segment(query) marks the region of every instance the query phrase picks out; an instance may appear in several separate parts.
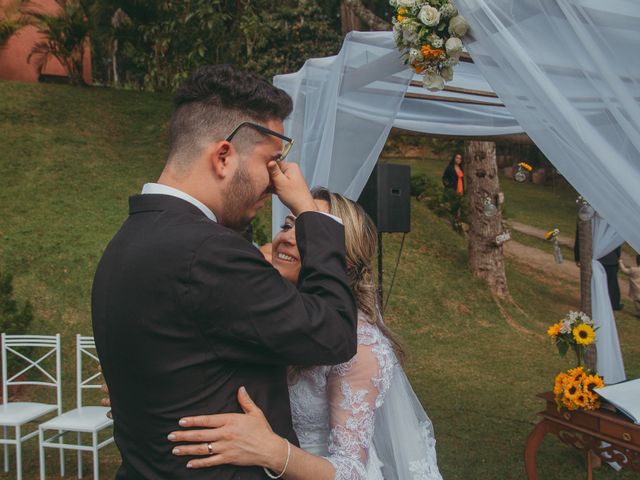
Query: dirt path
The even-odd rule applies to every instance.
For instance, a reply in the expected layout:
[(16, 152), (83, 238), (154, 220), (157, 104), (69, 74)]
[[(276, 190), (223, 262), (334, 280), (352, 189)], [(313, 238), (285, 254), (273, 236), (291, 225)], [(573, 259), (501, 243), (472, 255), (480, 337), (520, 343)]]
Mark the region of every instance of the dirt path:
[(529, 266), (544, 273), (548, 276), (559, 278), (577, 283), (579, 282), (580, 274), (579, 269), (575, 263), (567, 260), (560, 264), (556, 263), (553, 255), (542, 250), (519, 243), (513, 240), (509, 240), (505, 245), (504, 251), (507, 256), (519, 262)]

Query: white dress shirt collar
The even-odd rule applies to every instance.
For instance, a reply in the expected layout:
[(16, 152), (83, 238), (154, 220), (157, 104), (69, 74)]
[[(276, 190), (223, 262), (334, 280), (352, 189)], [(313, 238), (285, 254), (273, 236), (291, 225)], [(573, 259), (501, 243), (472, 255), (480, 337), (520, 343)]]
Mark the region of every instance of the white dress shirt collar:
[(217, 219), (215, 215), (208, 207), (198, 200), (190, 195), (178, 189), (166, 185), (155, 183), (146, 183), (143, 187), (141, 194), (159, 194), (173, 196), (189, 202), (200, 210), (212, 221), (217, 222)]

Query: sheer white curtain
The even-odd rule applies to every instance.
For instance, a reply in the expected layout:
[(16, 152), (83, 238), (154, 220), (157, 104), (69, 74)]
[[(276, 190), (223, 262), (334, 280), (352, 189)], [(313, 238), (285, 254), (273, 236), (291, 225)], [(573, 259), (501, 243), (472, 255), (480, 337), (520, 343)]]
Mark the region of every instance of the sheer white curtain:
[(478, 68), (514, 117), (553, 164), (627, 242), (640, 252), (640, 65), (637, 50), (640, 45), (640, 0), (456, 0), (457, 7), (471, 25), (471, 37), (465, 44)]
[(602, 264), (597, 260), (612, 251), (624, 242), (623, 238), (600, 216), (596, 215), (593, 220), (593, 248), (591, 293), (592, 315), (596, 327), (597, 371), (604, 379), (607, 384), (617, 383), (626, 379), (615, 320), (608, 292), (606, 272)]
[[(325, 186), (350, 198), (357, 199), (374, 167), (388, 135), (412, 76), (412, 72), (406, 68), (393, 44), (391, 32), (351, 32), (347, 36), (338, 56), (308, 60), (300, 71), (289, 75), (276, 76), (273, 83), (293, 96), (294, 111), (285, 123), (285, 130), (296, 142), (290, 154), (291, 160), (298, 162), (310, 186)], [(274, 197), (273, 220), (273, 233), (286, 213), (284, 206)]]

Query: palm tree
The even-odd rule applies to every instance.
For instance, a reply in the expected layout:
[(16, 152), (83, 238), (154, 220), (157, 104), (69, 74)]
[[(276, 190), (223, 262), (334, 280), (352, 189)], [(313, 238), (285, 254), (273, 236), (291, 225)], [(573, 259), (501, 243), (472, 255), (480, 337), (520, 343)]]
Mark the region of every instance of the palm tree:
[(37, 60), (38, 69), (42, 69), (51, 56), (55, 58), (64, 66), (72, 85), (84, 85), (83, 70), (83, 64), (85, 48), (87, 44), (90, 29), (89, 16), (89, 3), (85, 0), (55, 0), (59, 8), (59, 12), (52, 14), (45, 13), (37, 9), (37, 5), (28, 2), (27, 8), (23, 10), (25, 17), (31, 25), (35, 26), (44, 38), (35, 44), (29, 56), (28, 61), (34, 56)]
[(0, 12), (0, 50), (4, 47), (8, 41), (18, 30), (24, 26), (24, 23), (21, 18), (20, 11), (20, 7), (24, 1), (20, 0), (13, 0), (4, 6)]

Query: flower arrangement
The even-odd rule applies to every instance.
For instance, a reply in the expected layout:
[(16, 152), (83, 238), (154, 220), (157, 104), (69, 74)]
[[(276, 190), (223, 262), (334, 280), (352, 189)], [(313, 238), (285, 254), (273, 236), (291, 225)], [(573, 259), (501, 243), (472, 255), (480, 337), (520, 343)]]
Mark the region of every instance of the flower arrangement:
[(548, 241), (549, 240), (557, 238), (560, 232), (558, 228), (551, 230), (546, 233), (544, 238)]
[(575, 410), (581, 408), (587, 410), (594, 410), (599, 408), (598, 396), (593, 389), (603, 387), (604, 383), (601, 377), (585, 368), (583, 362), (586, 347), (595, 341), (596, 335), (592, 320), (585, 313), (571, 311), (561, 321), (550, 326), (546, 333), (554, 341), (561, 356), (565, 356), (570, 348), (574, 350), (577, 358), (577, 367), (560, 373), (556, 376), (553, 390), (557, 408), (564, 407), (570, 410)]
[(518, 166), (530, 172), (533, 170), (533, 167), (527, 163), (525, 162), (522, 162), (518, 163)]
[(393, 19), (393, 28), (395, 41), (397, 46), (403, 54), (404, 61), (418, 74), (424, 74), (423, 86), (432, 91), (443, 90), (445, 82), (453, 80), (453, 67), (458, 63), (463, 47), (461, 38), (467, 33), (469, 26), (465, 19), (459, 15), (456, 8), (450, 0), (390, 0), (390, 4), (396, 9), (396, 14)]

